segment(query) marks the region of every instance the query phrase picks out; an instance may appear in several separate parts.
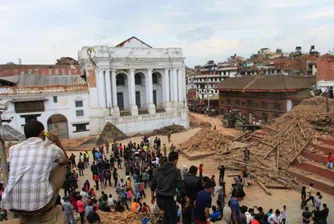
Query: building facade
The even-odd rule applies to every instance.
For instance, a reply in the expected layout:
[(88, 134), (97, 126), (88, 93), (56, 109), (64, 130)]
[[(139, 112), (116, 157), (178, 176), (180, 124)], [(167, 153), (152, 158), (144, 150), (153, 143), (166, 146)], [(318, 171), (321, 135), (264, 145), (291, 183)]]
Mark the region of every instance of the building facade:
[(216, 89), (216, 85), (221, 82), (226, 78), (231, 77), (235, 77), (237, 73), (238, 69), (237, 65), (227, 62), (215, 64), (213, 61), (209, 61), (204, 67), (200, 68), (200, 73), (196, 75), (190, 76), (188, 78), (188, 89), (196, 89), (196, 96), (198, 99), (202, 99), (210, 97), (218, 97), (220, 92)]
[(82, 77), (83, 73), (78, 65), (20, 65), (9, 64), (0, 66), (1, 75), (0, 78), (0, 98), (10, 102), (7, 110), (3, 114), (1, 118), (12, 121), (8, 124), (22, 133), (23, 133), (24, 126), (29, 120), (33, 119), (41, 121), (44, 125), (47, 131), (56, 130), (62, 138), (67, 138), (84, 137), (90, 135), (89, 125), (90, 125), (89, 112), (89, 95), (88, 86)]
[(324, 90), (329, 86), (330, 86), (334, 87), (334, 51), (330, 53), (320, 56), (317, 63), (318, 67), (317, 84), (317, 86), (323, 90)]
[(243, 115), (247, 116), (251, 113), (256, 120), (260, 120), (269, 121), (289, 111), (303, 100), (309, 97), (309, 88), (316, 83), (316, 78), (314, 77), (289, 76), (281, 74), (277, 74), (275, 75), (247, 76), (227, 79), (216, 87), (219, 91), (219, 106), (221, 113), (226, 113), (232, 109), (240, 110)]
[(126, 134), (129, 134), (148, 131), (172, 124), (177, 124), (188, 127), (188, 118), (186, 100), (186, 87), (184, 59), (181, 48), (153, 48), (135, 37), (132, 37), (114, 47), (103, 46), (83, 47), (79, 52), (79, 62), (87, 77), (87, 82), (89, 90), (90, 114), (90, 128), (92, 133), (98, 133), (103, 128), (105, 123), (109, 121)]

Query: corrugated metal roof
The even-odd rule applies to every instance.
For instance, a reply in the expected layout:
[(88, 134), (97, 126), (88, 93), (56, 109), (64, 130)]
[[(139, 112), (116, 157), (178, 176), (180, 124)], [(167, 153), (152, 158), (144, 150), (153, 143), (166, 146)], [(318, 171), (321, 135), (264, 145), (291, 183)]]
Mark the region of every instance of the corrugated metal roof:
[(18, 85), (19, 86), (43, 86), (62, 85), (76, 85), (85, 84), (85, 82), (81, 77), (80, 75), (56, 75), (50, 76), (31, 74), (21, 74), (21, 75), (2, 77), (1, 76), (0, 80), (4, 80)]

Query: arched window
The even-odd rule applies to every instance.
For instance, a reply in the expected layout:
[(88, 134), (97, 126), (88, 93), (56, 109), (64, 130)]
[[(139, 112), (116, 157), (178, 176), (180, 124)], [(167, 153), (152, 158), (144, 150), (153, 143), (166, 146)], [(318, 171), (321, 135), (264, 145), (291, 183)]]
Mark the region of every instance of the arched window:
[(142, 85), (142, 77), (140, 73), (136, 73), (135, 76), (135, 85)]
[(126, 77), (125, 74), (118, 74), (116, 77), (116, 85), (119, 86), (125, 86), (125, 81)]
[(157, 73), (153, 73), (152, 76), (153, 85), (154, 84), (158, 84), (158, 74)]

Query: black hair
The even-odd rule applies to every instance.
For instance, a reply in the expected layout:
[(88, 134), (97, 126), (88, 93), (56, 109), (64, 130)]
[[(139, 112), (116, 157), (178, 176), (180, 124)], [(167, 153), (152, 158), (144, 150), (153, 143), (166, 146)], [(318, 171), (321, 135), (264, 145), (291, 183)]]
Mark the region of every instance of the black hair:
[(271, 207), (268, 212), (269, 213), (273, 213), (273, 209)]
[(248, 208), (247, 206), (241, 206), (240, 210), (242, 214), (245, 214), (247, 212)]
[(213, 183), (211, 181), (207, 181), (204, 186), (204, 190), (205, 189), (213, 188)]
[(180, 155), (176, 152), (170, 152), (168, 158), (169, 162), (175, 162), (173, 161), (178, 160), (179, 156)]
[(276, 215), (280, 215), (280, 212), (277, 208), (275, 212)]
[(307, 207), (306, 205), (305, 210), (308, 211), (309, 209), (308, 205)]
[(197, 167), (192, 165), (189, 169), (189, 173), (191, 174), (195, 174), (198, 170), (198, 168)]
[(327, 204), (323, 204), (323, 207), (326, 208), (327, 208)]
[(212, 208), (213, 211), (215, 212), (217, 210), (216, 206), (213, 205)]
[(261, 212), (263, 212), (263, 208), (262, 207), (258, 207), (258, 211)]
[(44, 126), (40, 121), (34, 120), (30, 120), (24, 127), (24, 132), (27, 139), (33, 137), (39, 137), (42, 131), (45, 130), (44, 127)]

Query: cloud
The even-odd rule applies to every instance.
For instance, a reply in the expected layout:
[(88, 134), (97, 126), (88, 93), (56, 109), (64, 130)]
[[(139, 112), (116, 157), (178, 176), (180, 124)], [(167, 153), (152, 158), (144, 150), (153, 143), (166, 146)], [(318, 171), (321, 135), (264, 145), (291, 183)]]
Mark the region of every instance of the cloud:
[(214, 34), (214, 30), (211, 26), (207, 25), (205, 26), (203, 26), (197, 27), (193, 29), (188, 30), (180, 34), (180, 38), (186, 40), (191, 40), (189, 41), (198, 40), (204, 40), (209, 38)]
[(315, 45), (318, 51), (326, 53), (333, 48), (334, 24), (334, 0), (283, 0), (279, 1), (257, 0), (252, 1), (242, 0), (181, 0), (158, 1), (150, 0), (145, 1), (89, 0), (61, 0), (55, 1), (49, 0), (2, 0), (0, 4), (0, 38), (3, 54), (0, 54), (0, 63), (4, 63), (22, 58), (24, 63), (54, 63), (57, 58), (64, 56), (77, 57), (77, 53), (83, 46), (106, 45), (114, 45), (134, 35), (154, 47), (182, 47), (187, 65), (204, 64), (206, 59), (213, 59), (217, 61), (222, 61), (232, 54), (236, 53), (246, 58), (263, 47), (268, 47), (272, 49), (281, 48), (285, 51), (291, 51), (299, 45), (308, 50), (311, 45)]

